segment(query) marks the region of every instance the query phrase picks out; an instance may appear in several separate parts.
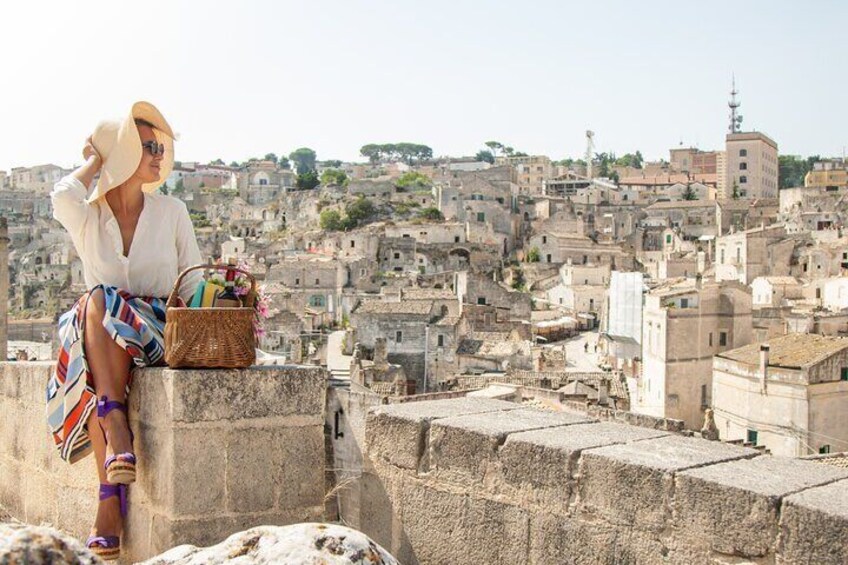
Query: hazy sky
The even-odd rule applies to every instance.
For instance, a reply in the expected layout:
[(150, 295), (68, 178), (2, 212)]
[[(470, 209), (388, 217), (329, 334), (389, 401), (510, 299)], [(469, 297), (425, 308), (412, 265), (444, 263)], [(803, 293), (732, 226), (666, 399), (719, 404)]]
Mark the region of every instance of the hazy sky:
[(497, 139), (519, 150), (558, 158), (583, 155), (585, 129), (595, 130), (597, 148), (621, 154), (639, 149), (649, 158), (667, 157), (669, 148), (682, 142), (706, 149), (721, 148), (727, 125), (727, 102), (732, 72), (737, 78), (746, 129), (757, 128), (778, 141), (781, 153), (839, 155), (848, 143), (846, 36), (848, 1), (617, 2), (406, 0), (360, 2), (353, 0), (160, 2), (155, 0), (46, 2), (32, 0), (0, 3), (0, 85), (0, 169), (52, 162), (66, 167), (78, 161), (82, 142), (101, 118), (124, 115), (136, 99), (156, 103), (180, 135), (177, 160), (242, 159), (309, 145), (321, 159), (358, 159), (362, 144), (406, 141), (430, 144), (436, 155), (473, 155), (486, 140)]

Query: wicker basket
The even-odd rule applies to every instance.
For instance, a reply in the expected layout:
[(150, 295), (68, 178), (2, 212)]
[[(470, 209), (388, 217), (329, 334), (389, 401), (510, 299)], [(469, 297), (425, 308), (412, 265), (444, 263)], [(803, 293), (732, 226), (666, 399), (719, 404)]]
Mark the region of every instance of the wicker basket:
[[(166, 305), (165, 346), (165, 361), (170, 368), (245, 368), (255, 363), (255, 337), (253, 324), (254, 314), (253, 305), (256, 299), (256, 280), (249, 272), (227, 265), (198, 265), (187, 269), (180, 274), (175, 283)], [(190, 272), (198, 269), (226, 270), (232, 269), (247, 276), (251, 282), (251, 289), (245, 300), (246, 306), (238, 308), (192, 308), (179, 306), (179, 291), (183, 278)]]

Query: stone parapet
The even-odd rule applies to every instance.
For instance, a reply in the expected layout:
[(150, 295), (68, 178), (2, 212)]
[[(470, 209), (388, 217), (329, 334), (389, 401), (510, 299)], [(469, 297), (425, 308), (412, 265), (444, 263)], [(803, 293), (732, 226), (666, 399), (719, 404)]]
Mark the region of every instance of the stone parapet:
[[(178, 370), (150, 368), (136, 370), (129, 403), (131, 427), (136, 435), (135, 450), (139, 460), (137, 481), (129, 488), (130, 509), (123, 541), (128, 561), (143, 560), (185, 542), (201, 546), (217, 543), (229, 535), (260, 524), (282, 525), (320, 520), (323, 514), (325, 458), (323, 433), (326, 386), (326, 372), (318, 367), (287, 366), (279, 367), (254, 367), (243, 370)], [(45, 386), (54, 364), (48, 363), (0, 363), (0, 503), (12, 516), (34, 525), (45, 522), (82, 538), (88, 535), (96, 510), (97, 479), (93, 456), (70, 466), (60, 459), (48, 432), (45, 414)]]
[(803, 460), (773, 457), (753, 449), (680, 435), (670, 431), (596, 420), (586, 414), (535, 410), (499, 400), (467, 398), (372, 407), (366, 418), (366, 481), (372, 497), (384, 500), (383, 507), (363, 510), (362, 531), (387, 547), (402, 563), (704, 563), (711, 562), (848, 563), (848, 470)]

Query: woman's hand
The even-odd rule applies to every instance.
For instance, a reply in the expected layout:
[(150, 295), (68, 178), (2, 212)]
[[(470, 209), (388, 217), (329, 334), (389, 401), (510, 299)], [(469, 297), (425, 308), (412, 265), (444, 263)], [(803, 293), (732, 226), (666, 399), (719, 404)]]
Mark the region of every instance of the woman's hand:
[(87, 162), (91, 157), (95, 157), (98, 162), (102, 161), (101, 157), (96, 149), (93, 144), (91, 135), (86, 139), (83, 151), (83, 157)]

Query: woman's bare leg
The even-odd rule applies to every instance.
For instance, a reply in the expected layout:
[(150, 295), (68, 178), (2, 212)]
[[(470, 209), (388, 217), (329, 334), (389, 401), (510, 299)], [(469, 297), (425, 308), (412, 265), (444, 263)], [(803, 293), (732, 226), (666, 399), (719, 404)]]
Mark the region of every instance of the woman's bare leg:
[[(105, 313), (105, 299), (102, 289), (96, 289), (90, 293), (85, 313), (85, 327), (84, 344), (86, 357), (94, 382), (98, 398), (105, 395), (111, 400), (126, 402), (125, 394), (131, 361), (130, 356), (110, 338), (102, 323)], [(94, 451), (99, 483), (107, 483), (104, 465), (107, 454), (107, 436), (109, 441), (109, 450), (113, 453), (132, 451), (126, 417), (121, 411), (113, 410), (100, 422), (95, 411), (88, 419), (88, 430)], [(96, 535), (119, 535), (122, 528), (119, 500), (116, 496), (99, 503), (95, 525)], [(101, 428), (101, 422), (107, 433), (105, 437)]]

